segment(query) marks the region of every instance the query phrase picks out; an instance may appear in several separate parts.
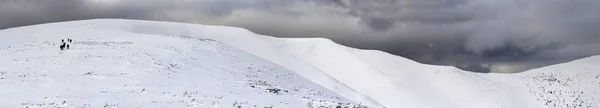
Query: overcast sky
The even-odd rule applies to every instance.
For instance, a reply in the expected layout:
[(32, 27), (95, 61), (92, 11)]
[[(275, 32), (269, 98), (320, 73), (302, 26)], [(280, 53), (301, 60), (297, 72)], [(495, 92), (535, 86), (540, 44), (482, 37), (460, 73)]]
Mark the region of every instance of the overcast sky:
[(325, 37), (348, 46), (371, 49), (377, 49), (425, 63), (455, 66), (474, 71), (514, 72), (537, 67), (576, 59), (600, 53), (600, 0), (0, 0), (0, 29), (42, 23), (97, 18), (115, 18), (172, 21), (191, 23), (225, 25), (243, 27), (260, 34), (282, 37)]

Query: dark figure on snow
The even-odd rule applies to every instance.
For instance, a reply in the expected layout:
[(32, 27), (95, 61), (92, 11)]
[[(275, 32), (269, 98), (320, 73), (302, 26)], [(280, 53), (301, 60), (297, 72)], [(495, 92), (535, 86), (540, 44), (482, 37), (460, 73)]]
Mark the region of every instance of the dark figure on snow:
[(66, 45), (67, 44), (63, 42), (61, 46), (60, 44), (60, 48), (62, 51), (65, 47)]
[(64, 39), (61, 39), (61, 42), (64, 43)]
[(67, 44), (66, 47), (66, 49), (69, 49), (69, 44)]

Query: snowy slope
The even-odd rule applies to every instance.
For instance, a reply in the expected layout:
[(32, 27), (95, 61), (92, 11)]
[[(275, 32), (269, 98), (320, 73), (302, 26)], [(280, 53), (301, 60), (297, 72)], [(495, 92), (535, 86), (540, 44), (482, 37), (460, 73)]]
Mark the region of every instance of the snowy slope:
[[(119, 64), (121, 60), (108, 61), (101, 58), (111, 67), (119, 67), (106, 70), (117, 70), (125, 67), (129, 70), (146, 70), (154, 68), (169, 67), (173, 61), (178, 66), (214, 65), (218, 67), (187, 68), (170, 74), (182, 75), (176, 82), (186, 82), (193, 76), (204, 76), (209, 73), (222, 73), (224, 69), (237, 69), (229, 67), (240, 67), (239, 72), (249, 67), (257, 67), (259, 62), (268, 67), (281, 70), (258, 78), (278, 76), (280, 74), (293, 72), (293, 78), (310, 80), (303, 83), (277, 78), (268, 82), (281, 82), (277, 87), (289, 84), (285, 89), (293, 88), (293, 85), (311, 85), (306, 88), (323, 91), (325, 95), (313, 96), (311, 100), (316, 98), (351, 103), (365, 104), (372, 107), (386, 107), (390, 108), (413, 107), (428, 108), (533, 108), (598, 107), (600, 96), (599, 69), (600, 56), (592, 57), (515, 74), (486, 74), (463, 71), (453, 67), (420, 64), (411, 60), (379, 51), (354, 49), (340, 45), (329, 40), (320, 38), (302, 39), (275, 38), (256, 34), (244, 29), (229, 27), (146, 21), (100, 19), (40, 25), (4, 30), (0, 32), (0, 46), (1, 60), (0, 72), (15, 74), (32, 67), (43, 66), (60, 66), (62, 71), (65, 63), (63, 59), (53, 58), (50, 65), (38, 63), (23, 65), (15, 65), (14, 63), (29, 63), (26, 54), (36, 54), (31, 52), (21, 54), (15, 52), (24, 51), (58, 52), (56, 47), (37, 38), (28, 38), (20, 35), (43, 37), (42, 40), (56, 40), (67, 37), (82, 41), (97, 41), (96, 43), (122, 52), (115, 53), (111, 50), (87, 46), (95, 49), (78, 51), (76, 46), (82, 46), (87, 43), (74, 43), (74, 49), (50, 56), (30, 57), (31, 58), (47, 58), (59, 55), (114, 54), (154, 51), (160, 55), (153, 55), (152, 58), (162, 58), (143, 63), (159, 62), (163, 64), (156, 67), (144, 67), (152, 64), (125, 63), (133, 66)], [(308, 99), (296, 99), (302, 96), (296, 94), (312, 94), (307, 92), (293, 94), (283, 101), (296, 104), (277, 104), (273, 101), (263, 102), (251, 101), (255, 104), (272, 104), (282, 107), (287, 107), (305, 104)], [(237, 73), (224, 75), (222, 79), (210, 79), (219, 82), (226, 78), (235, 77), (224, 81), (233, 81), (225, 88), (232, 89), (231, 85), (242, 84), (233, 79), (253, 80)], [(207, 60), (189, 61), (185, 57), (205, 56), (212, 61), (223, 61), (218, 63), (202, 62)], [(223, 55), (220, 47), (236, 53), (225, 53), (231, 58), (211, 60), (216, 56)], [(201, 51), (188, 51), (196, 47), (217, 49), (213, 52)], [(207, 71), (203, 74), (192, 74), (187, 71), (212, 69), (216, 71)], [(189, 43), (190, 39), (212, 41), (205, 43)], [(87, 64), (81, 64), (80, 69), (96, 69)], [(236, 97), (220, 103), (233, 103), (232, 99), (238, 100), (237, 95), (226, 95)], [(137, 76), (152, 79), (156, 77), (165, 77), (164, 72), (162, 76)], [(216, 48), (204, 44), (211, 43), (221, 45)], [(146, 104), (135, 101), (130, 104), (141, 106)], [(0, 79), (0, 83), (11, 86), (20, 85), (19, 83), (4, 84)], [(74, 58), (67, 57), (68, 61), (79, 60)], [(82, 63), (91, 61), (83, 57)], [(248, 97), (262, 96), (265, 94), (256, 94)], [(130, 49), (146, 49), (140, 52)], [(134, 48), (126, 43), (138, 45)], [(207, 79), (194, 79), (194, 81), (203, 81)], [(186, 87), (197, 83), (190, 83), (190, 85), (180, 85)], [(336, 98), (336, 93), (340, 95), (340, 99)], [(56, 35), (46, 37), (49, 33)], [(170, 45), (165, 47), (156, 45)], [(34, 45), (27, 44), (32, 41)], [(245, 100), (251, 98), (238, 98)], [(140, 80), (128, 80), (136, 82)], [(269, 100), (275, 98), (263, 98)], [(185, 52), (179, 54), (174, 52)], [(25, 48), (15, 48), (17, 46)], [(149, 58), (139, 58), (145, 60)]]
[(363, 93), (384, 105), (391, 108), (402, 107), (431, 107), (438, 108), (442, 107), (471, 108), (515, 108), (548, 107), (552, 108), (575, 107), (590, 107), (595, 108), (600, 101), (600, 79), (599, 56), (592, 57), (559, 65), (542, 68), (516, 74), (486, 74), (463, 71), (453, 67), (427, 65), (418, 63), (411, 60), (379, 51), (367, 50), (361, 50), (342, 46), (326, 39), (281, 39), (271, 38), (276, 40), (287, 41), (279, 45), (283, 49), (289, 49), (287, 52), (322, 70), (361, 93)]
[[(105, 20), (97, 20), (88, 22), (72, 22), (24, 27), (4, 30), (0, 31), (0, 107), (6, 108), (21, 107), (119, 107), (123, 108), (142, 107), (232, 107), (237, 106), (252, 107), (304, 108), (309, 104), (322, 104), (321, 100), (331, 103), (344, 103), (355, 104), (336, 93), (324, 88), (285, 68), (245, 52), (213, 40), (194, 37), (148, 34), (121, 31), (117, 22)], [(71, 38), (75, 40), (68, 50), (60, 51), (57, 46), (61, 39)], [(142, 28), (137, 31), (143, 32)]]
[(486, 74), (463, 71), (453, 67), (427, 65), (418, 63), (411, 60), (379, 51), (369, 50), (361, 50), (343, 46), (326, 39), (283, 39), (271, 38), (277, 40), (285, 41), (278, 45), (283, 49), (287, 49), (287, 53), (294, 55), (307, 63), (311, 64), (358, 91), (369, 96), (383, 105), (390, 108), (405, 107), (424, 107), (445, 108), (449, 107), (464, 108), (538, 108), (588, 107), (595, 108), (600, 102), (600, 82), (598, 77), (600, 74), (599, 61), (600, 56), (592, 57), (564, 64), (542, 68), (516, 74)]

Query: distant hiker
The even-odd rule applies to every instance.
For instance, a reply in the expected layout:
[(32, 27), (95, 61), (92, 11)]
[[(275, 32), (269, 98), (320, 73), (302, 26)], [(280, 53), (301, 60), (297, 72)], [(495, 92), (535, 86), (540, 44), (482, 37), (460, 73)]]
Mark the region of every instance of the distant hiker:
[(61, 39), (61, 42), (64, 43), (64, 39)]
[(65, 47), (66, 45), (67, 44), (63, 42), (62, 45), (59, 46), (62, 51)]
[(69, 49), (69, 44), (67, 44), (66, 47), (66, 49)]

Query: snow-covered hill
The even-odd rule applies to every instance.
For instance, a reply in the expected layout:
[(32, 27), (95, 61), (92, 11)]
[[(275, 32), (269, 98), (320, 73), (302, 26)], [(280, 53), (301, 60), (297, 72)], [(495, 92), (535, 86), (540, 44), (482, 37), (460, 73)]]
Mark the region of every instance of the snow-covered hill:
[[(143, 107), (155, 107), (159, 108), (174, 107), (233, 107), (237, 106), (250, 107), (305, 108), (309, 103), (314, 104), (334, 103), (355, 104), (336, 93), (322, 87), (289, 70), (253, 55), (213, 40), (204, 38), (180, 36), (143, 34), (131, 32), (118, 31), (123, 29), (118, 27), (111, 29), (101, 27), (112, 23), (127, 23), (119, 21), (98, 20), (86, 22), (74, 22), (9, 29), (0, 31), (0, 107), (6, 108), (27, 107), (116, 107), (124, 108)], [(59, 50), (58, 45), (62, 40), (68, 38), (74, 39), (69, 49), (63, 51)], [(230, 31), (217, 31), (226, 33)]]
[[(102, 105), (125, 107), (176, 107), (197, 106), (230, 107), (235, 103), (241, 103), (246, 106), (306, 107), (310, 100), (323, 100), (354, 104), (363, 104), (372, 107), (399, 108), (403, 107), (464, 108), (527, 108), (600, 107), (600, 62), (600, 56), (596, 56), (561, 64), (515, 74), (484, 74), (463, 71), (453, 67), (426, 65), (380, 51), (354, 49), (337, 44), (329, 40), (317, 38), (306, 39), (276, 38), (255, 34), (247, 30), (233, 27), (199, 25), (163, 22), (107, 19), (98, 19), (47, 24), (0, 30), (0, 86), (7, 89), (0, 89), (0, 102), (0, 106), (16, 107), (41, 105), (52, 106), (65, 104), (73, 106)], [(63, 38), (71, 38), (75, 40), (69, 50), (59, 51), (58, 44)], [(312, 105), (324, 102), (312, 101)]]

